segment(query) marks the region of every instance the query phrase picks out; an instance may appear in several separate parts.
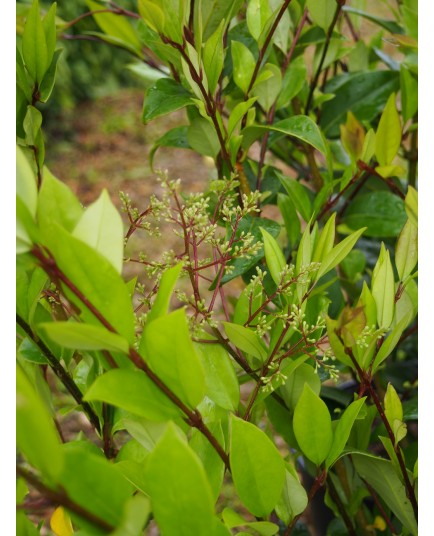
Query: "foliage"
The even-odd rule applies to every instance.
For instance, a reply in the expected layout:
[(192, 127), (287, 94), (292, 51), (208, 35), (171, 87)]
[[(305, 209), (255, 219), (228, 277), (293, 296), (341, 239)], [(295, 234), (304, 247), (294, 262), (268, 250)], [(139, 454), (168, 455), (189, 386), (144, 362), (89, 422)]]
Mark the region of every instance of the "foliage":
[[(166, 1), (138, 0), (138, 12), (107, 2), (86, 1), (99, 29), (90, 36), (126, 50), (137, 62), (137, 70), (153, 82), (145, 94), (143, 122), (185, 107), (187, 123), (156, 140), (150, 158), (161, 145), (195, 151), (214, 160), (217, 176), (197, 194), (182, 194), (180, 183), (160, 173), (163, 192), (138, 209), (120, 193), (128, 230), (106, 191), (87, 209), (46, 167), (41, 105), (50, 100), (61, 50), (55, 47), (66, 23), (56, 17), (56, 3), (43, 12), (35, 0), (26, 14), (17, 56), (17, 369), (18, 525), (20, 534), (39, 533), (24, 513), (30, 508), (27, 485), (41, 493), (55, 508), (49, 523), (54, 534), (105, 534), (137, 536), (156, 524), (165, 535), (294, 534), (319, 489), (333, 517), (326, 534), (417, 534), (416, 382), (414, 337), (417, 311), (417, 3), (405, 0), (389, 13), (391, 21), (335, 0)], [(134, 234), (159, 235), (158, 221), (169, 221), (179, 238), (179, 248), (157, 259), (134, 253), (129, 240)], [(58, 418), (67, 411), (87, 418), (97, 436), (94, 442), (82, 435), (66, 441)], [(360, 21), (371, 20), (380, 32), (369, 43), (360, 36)], [(139, 264), (140, 276), (127, 282), (122, 276), (123, 262)], [(382, 49), (384, 35), (400, 49), (399, 61)], [(280, 221), (266, 217), (268, 204), (281, 213)], [(224, 500), (229, 485), (232, 500)]]

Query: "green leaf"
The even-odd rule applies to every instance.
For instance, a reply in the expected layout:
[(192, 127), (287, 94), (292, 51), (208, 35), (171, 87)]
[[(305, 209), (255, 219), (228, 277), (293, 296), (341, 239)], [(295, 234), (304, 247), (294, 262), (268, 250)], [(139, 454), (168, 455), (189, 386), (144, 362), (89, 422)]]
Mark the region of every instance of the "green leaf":
[(142, 532), (145, 524), (151, 512), (149, 498), (141, 494), (136, 494), (127, 501), (124, 506), (123, 516), (121, 524), (117, 527), (115, 531), (111, 533), (111, 536), (136, 536)]
[(233, 77), (236, 85), (246, 94), (247, 94), (256, 64), (256, 60), (250, 50), (242, 43), (238, 41), (231, 41), (231, 49), (233, 64)]
[(162, 78), (157, 81), (155, 85), (148, 89), (145, 95), (143, 110), (142, 119), (145, 124), (153, 119), (180, 109), (190, 104), (192, 95), (181, 85), (173, 80), (168, 78)]
[[(64, 445), (64, 453), (65, 461), (64, 468), (60, 476), (59, 482), (66, 492), (70, 499), (114, 526), (118, 525), (122, 520), (125, 503), (131, 496), (133, 492), (133, 487), (122, 475), (115, 465), (106, 460), (99, 452), (89, 448), (90, 443), (74, 441)], [(94, 530), (94, 526), (80, 517), (80, 526)], [(70, 510), (71, 517), (76, 518)]]
[(297, 96), (302, 89), (307, 78), (307, 74), (306, 63), (303, 56), (301, 56), (291, 61), (289, 67), (283, 76), (281, 92), (278, 98), (276, 108), (279, 109), (288, 105), (295, 96)]
[(267, 351), (264, 344), (258, 335), (248, 328), (235, 324), (227, 322), (223, 322), (225, 329), (225, 331), (231, 343), (241, 350), (259, 359), (264, 363), (267, 358)]
[(84, 399), (88, 401), (98, 400), (108, 403), (142, 417), (158, 422), (176, 418), (180, 416), (181, 412), (159, 388), (140, 370), (124, 369), (118, 369), (110, 370), (96, 379), (86, 393)]
[(291, 247), (295, 245), (300, 236), (301, 228), (300, 222), (297, 214), (295, 206), (293, 202), (289, 196), (284, 194), (278, 193), (277, 199), (277, 203), (280, 211), (283, 217), (285, 224), (286, 231)]
[(187, 149), (191, 149), (188, 140), (187, 136), (188, 132), (188, 126), (179, 126), (181, 127), (176, 127), (166, 132), (164, 135), (154, 142), (154, 144), (149, 154), (151, 169), (154, 170), (153, 163), (155, 153), (159, 147), (173, 147)]
[(399, 89), (399, 73), (392, 71), (366, 71), (356, 73), (346, 74), (336, 77), (324, 87), (324, 93), (332, 93), (336, 96), (323, 104), (320, 125), (326, 136), (339, 137), (339, 125), (345, 123), (348, 110), (352, 112), (359, 121), (371, 121), (382, 111), (390, 94)]
[(44, 103), (48, 101), (54, 87), (58, 61), (62, 52), (62, 49), (59, 49), (54, 52), (53, 58), (48, 68), (40, 85), (39, 91), (40, 95), (39, 101)]
[(270, 126), (266, 126), (256, 125), (245, 128), (242, 132), (244, 137), (243, 146), (247, 148), (258, 138), (266, 132), (271, 131), (284, 135), (294, 137), (312, 146), (325, 155), (327, 151), (320, 131), (316, 123), (310, 117), (302, 115), (297, 115), (277, 122)]
[(240, 392), (238, 381), (233, 367), (226, 350), (219, 344), (211, 343), (192, 343), (201, 361), (205, 374), (206, 395), (215, 403), (221, 407), (235, 412), (238, 408)]
[(236, 417), (232, 413), (231, 418), (231, 436), (230, 459), (232, 476), (236, 490), (241, 500), (251, 513), (260, 517), (265, 517), (270, 513), (278, 501), (285, 481), (285, 468), (283, 459), (274, 445), (264, 432), (252, 424)]
[(151, 310), (147, 316), (147, 322), (148, 324), (153, 320), (167, 314), (172, 294), (177, 280), (182, 269), (182, 263), (180, 263), (170, 268), (164, 272), (159, 284), (157, 295), (152, 305)]
[(281, 182), (287, 192), (293, 203), (295, 208), (299, 213), (306, 223), (309, 221), (312, 213), (312, 205), (309, 197), (307, 188), (301, 184), (297, 181), (287, 176), (279, 175), (280, 182)]
[(393, 385), (389, 381), (387, 388), (386, 393), (384, 397), (384, 404), (385, 414), (390, 425), (392, 428), (395, 420), (403, 421), (403, 410), (401, 401)]
[(403, 29), (396, 21), (383, 19), (371, 13), (365, 12), (359, 9), (354, 8), (350, 6), (343, 6), (343, 10), (348, 13), (360, 16), (382, 27), (392, 34), (403, 34)]
[(122, 272), (124, 243), (123, 230), (123, 224), (119, 213), (113, 204), (106, 189), (104, 189), (99, 198), (86, 209), (73, 231), (72, 235), (87, 244), (106, 258), (112, 265), (118, 273)]
[(40, 16), (38, 0), (34, 0), (28, 13), (24, 29), (22, 44), (22, 49), (24, 62), (28, 71), (35, 83), (39, 84), (42, 80), (48, 67), (51, 62), (51, 57), (49, 57), (46, 39), (42, 21)]
[[(100, 312), (119, 334), (126, 338), (129, 344), (133, 343), (135, 335), (135, 319), (128, 289), (126, 285), (111, 263), (103, 256), (88, 245), (74, 237), (57, 224), (53, 223), (44, 229), (44, 244), (54, 257), (60, 270), (77, 288), (81, 295), (85, 296), (96, 309)], [(81, 300), (67, 288), (64, 289), (67, 296), (80, 309), (83, 319), (87, 323), (100, 325), (99, 321)]]
[(49, 65), (52, 61), (55, 49), (56, 43), (56, 22), (55, 24), (56, 16), (56, 3), (53, 3), (45, 15), (42, 22), (46, 40), (47, 50), (47, 64)]
[(153, 512), (157, 523), (162, 533), (168, 536), (207, 536), (211, 533), (210, 529), (214, 522), (214, 518), (212, 491), (203, 466), (198, 457), (185, 441), (180, 438), (173, 425), (169, 424), (164, 435), (148, 458), (146, 473), (148, 484), (148, 491), (151, 498)]
[(218, 137), (215, 130), (208, 120), (200, 117), (193, 120), (187, 132), (187, 136), (188, 142), (192, 149), (205, 156), (210, 156), (215, 159), (221, 148)]
[(326, 31), (327, 31), (333, 19), (336, 9), (337, 4), (335, 0), (323, 0), (319, 2), (316, 0), (306, 0), (306, 6), (309, 10), (309, 14), (313, 22)]
[(285, 472), (286, 478), (280, 501), (276, 505), (275, 510), (279, 518), (287, 525), (293, 520), (295, 516), (304, 512), (308, 504), (308, 498), (305, 490), (296, 477), (287, 470)]
[(280, 69), (276, 66), (270, 63), (268, 63), (263, 67), (262, 72), (270, 71), (271, 76), (261, 82), (255, 83), (251, 94), (258, 97), (259, 104), (268, 112), (272, 107), (280, 92), (282, 83), (282, 77)]
[(302, 394), (295, 408), (293, 423), (294, 433), (300, 448), (306, 457), (318, 466), (325, 460), (329, 453), (332, 446), (333, 438), (333, 433), (329, 411), (326, 405), (317, 394), (316, 395), (307, 383), (304, 387)]
[(272, 14), (272, 10), (270, 8), (268, 0), (250, 0), (247, 7), (246, 16), (247, 26), (251, 34), (257, 42), (267, 22), (270, 18)]
[(212, 95), (215, 92), (219, 78), (223, 68), (224, 58), (223, 35), (225, 27), (225, 21), (222, 20), (218, 28), (207, 41), (204, 46), (202, 59), (208, 82), (209, 89)]
[(195, 351), (190, 336), (186, 314), (184, 309), (179, 309), (169, 314), (158, 318), (150, 324), (146, 324), (143, 332), (139, 351), (146, 361), (154, 371), (183, 402), (194, 408), (201, 402), (205, 393), (205, 383), (204, 372), (200, 360)]
[(409, 218), (404, 226), (398, 238), (395, 251), (395, 262), (400, 281), (403, 281), (406, 277), (410, 275), (417, 263), (418, 259), (418, 229)]
[(391, 164), (399, 149), (401, 141), (401, 126), (398, 112), (396, 108), (396, 98), (395, 93), (392, 93), (389, 98), (381, 116), (379, 124), (376, 132), (375, 155), (380, 165), (385, 166)]
[(321, 265), (316, 275), (316, 280), (319, 280), (321, 277), (334, 268), (347, 256), (366, 229), (366, 227), (364, 227), (356, 231), (337, 244), (332, 250), (328, 252), (322, 260)]
[(373, 271), (371, 287), (372, 295), (375, 301), (377, 309), (377, 320), (379, 327), (387, 329), (391, 325), (395, 310), (395, 286), (393, 268), (390, 259), (389, 251), (387, 251), (382, 242), (380, 255)]
[(19, 347), (18, 353), (22, 358), (34, 363), (46, 365), (48, 362), (45, 356), (34, 342), (30, 338), (25, 338)]
[(44, 168), (44, 175), (39, 195), (37, 213), (38, 222), (40, 227), (44, 227), (52, 222), (56, 222), (68, 231), (72, 231), (83, 214), (81, 204), (69, 188), (63, 183), (53, 176), (51, 172), (46, 168)]
[(319, 395), (321, 390), (321, 382), (319, 377), (315, 370), (311, 365), (304, 363), (305, 360), (303, 355), (289, 365), (292, 369), (291, 365), (299, 364), (294, 370), (289, 370), (288, 367), (283, 367), (282, 372), (288, 378), (284, 384), (280, 388), (280, 393), (286, 404), (289, 409), (294, 410), (303, 391), (305, 385), (308, 385), (316, 395)]
[(322, 262), (330, 252), (333, 248), (334, 243), (335, 239), (335, 225), (336, 213), (333, 213), (327, 221), (322, 230), (314, 249), (312, 260), (314, 262)]
[(60, 322), (40, 323), (38, 327), (44, 331), (48, 337), (60, 346), (80, 350), (99, 350), (103, 349), (111, 351), (117, 351), (128, 354), (128, 342), (124, 338), (117, 334), (113, 333), (102, 327), (68, 321)]
[[(225, 466), (223, 461), (206, 437), (199, 431), (199, 430), (193, 429), (189, 445), (198, 456), (202, 463), (206, 473), (208, 481), (211, 487), (213, 496), (213, 501), (216, 502), (220, 494), (225, 471)], [(220, 445), (225, 446), (225, 441), (222, 426), (220, 422), (209, 422), (207, 426)]]
[(375, 358), (372, 369), (373, 373), (380, 365), (392, 352), (398, 343), (400, 339), (402, 334), (409, 324), (413, 316), (411, 311), (406, 315), (404, 315), (394, 327), (382, 344)]
[(403, 121), (405, 122), (412, 118), (416, 113), (418, 109), (418, 81), (417, 77), (405, 64), (401, 63), (400, 68), (400, 78), (401, 100)]
[(40, 470), (45, 477), (56, 483), (63, 466), (63, 454), (57, 431), (44, 403), (37, 393), (21, 367), (17, 365), (16, 374), (16, 385), (17, 389), (16, 402), (16, 440), (18, 449), (22, 452), (30, 464)]
[(282, 251), (280, 247), (274, 237), (268, 233), (265, 229), (261, 228), (261, 232), (263, 237), (264, 249), (266, 262), (272, 278), (278, 286), (281, 282), (282, 277), (281, 274), (286, 266), (286, 261)]
[(339, 419), (334, 432), (333, 442), (329, 453), (326, 460), (326, 467), (329, 468), (335, 462), (342, 452), (349, 438), (353, 425), (359, 414), (367, 397), (363, 397), (351, 403), (346, 409)]
[(197, 9), (195, 16), (200, 15), (202, 28), (203, 28), (203, 40), (205, 41), (209, 38), (219, 25), (221, 20), (225, 19), (227, 26), (231, 20), (239, 11), (244, 0), (203, 0), (199, 4), (200, 10), (197, 3), (195, 6)]
[(396, 474), (392, 462), (366, 454), (359, 453), (355, 453), (351, 456), (356, 469), (361, 478), (365, 479), (374, 489), (411, 534), (417, 534), (418, 530), (417, 525), (410, 502), (406, 495), (405, 489), (399, 478)]
[(32, 217), (35, 217), (37, 209), (37, 199), (38, 195), (37, 190), (36, 179), (31, 167), (22, 149), (18, 146), (16, 146), (16, 179), (17, 183), (16, 188), (17, 197), (22, 201)]
[(228, 122), (228, 136), (230, 137), (236, 127), (244, 116), (257, 100), (257, 97), (253, 97), (245, 101), (241, 102), (237, 104), (231, 112)]
[[(279, 528), (276, 524), (264, 521), (254, 522), (250, 522), (246, 521), (243, 517), (236, 512), (230, 508), (226, 507), (222, 513), (222, 517), (224, 522), (227, 527), (231, 529), (237, 527), (247, 527), (252, 528), (254, 532), (264, 536), (271, 536), (278, 532)], [(251, 534), (249, 533), (237, 532), (237, 534)]]
[(409, 185), (405, 200), (405, 211), (408, 217), (417, 228), (418, 225), (418, 194), (417, 190), (413, 187)]
[(359, 195), (351, 202), (342, 219), (341, 222), (353, 230), (366, 226), (365, 236), (372, 237), (393, 237), (398, 235), (406, 221), (406, 217), (404, 203), (399, 197), (388, 191), (375, 191)]
[(105, 6), (91, 0), (85, 0), (90, 10), (98, 13), (93, 13), (93, 17), (98, 25), (108, 36), (112, 36), (126, 43), (139, 55), (141, 55), (141, 44), (133, 28), (126, 17), (117, 15), (109, 12), (103, 13), (99, 13), (97, 12), (105, 8)]

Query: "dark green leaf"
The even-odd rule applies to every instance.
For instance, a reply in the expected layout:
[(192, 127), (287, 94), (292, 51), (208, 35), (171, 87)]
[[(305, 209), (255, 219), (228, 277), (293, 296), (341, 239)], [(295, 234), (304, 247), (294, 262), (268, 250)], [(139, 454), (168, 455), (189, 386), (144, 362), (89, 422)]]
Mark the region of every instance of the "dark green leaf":
[(363, 72), (338, 76), (325, 86), (324, 93), (335, 93), (335, 98), (324, 103), (321, 116), (320, 125), (323, 130), (329, 137), (339, 137), (339, 125), (346, 123), (347, 112), (351, 111), (359, 121), (371, 121), (382, 111), (391, 93), (399, 89), (399, 73), (392, 71), (373, 71), (371, 72)]
[(406, 215), (403, 201), (391, 192), (387, 191), (375, 191), (359, 195), (352, 201), (345, 213), (341, 221), (342, 224), (346, 224), (351, 230), (357, 230), (365, 226), (367, 227), (364, 233), (365, 236), (376, 237), (397, 237), (406, 221)]
[(145, 124), (155, 118), (177, 110), (191, 104), (191, 95), (184, 87), (173, 80), (168, 78), (161, 78), (156, 84), (147, 90), (144, 103), (142, 119)]

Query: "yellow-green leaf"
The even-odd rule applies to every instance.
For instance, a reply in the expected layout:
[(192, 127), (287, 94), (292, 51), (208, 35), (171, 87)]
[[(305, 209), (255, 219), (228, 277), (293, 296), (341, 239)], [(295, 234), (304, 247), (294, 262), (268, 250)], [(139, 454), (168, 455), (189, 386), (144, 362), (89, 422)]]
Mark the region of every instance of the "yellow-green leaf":
[(398, 151), (401, 140), (401, 125), (399, 115), (396, 106), (396, 97), (395, 93), (392, 93), (387, 102), (381, 117), (376, 134), (375, 151), (375, 155), (380, 165), (385, 166), (391, 164)]

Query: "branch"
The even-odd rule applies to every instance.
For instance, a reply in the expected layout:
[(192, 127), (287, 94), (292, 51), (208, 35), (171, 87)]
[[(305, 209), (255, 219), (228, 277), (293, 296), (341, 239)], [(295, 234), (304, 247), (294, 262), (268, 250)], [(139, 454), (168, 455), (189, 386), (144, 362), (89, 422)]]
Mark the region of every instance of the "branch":
[(83, 394), (67, 371), (63, 367), (59, 361), (41, 339), (36, 336), (28, 324), (18, 315), (16, 315), (16, 321), (20, 327), (24, 330), (26, 334), (40, 350), (44, 355), (54, 373), (59, 379), (77, 403), (79, 405), (81, 405), (89, 420), (99, 434), (101, 432), (99, 418), (89, 404), (83, 400)]
[(96, 527), (110, 533), (114, 530), (113, 526), (75, 502), (68, 496), (64, 490), (55, 491), (48, 487), (43, 483), (32, 473), (20, 466), (16, 466), (17, 475), (23, 478), (36, 489), (54, 503), (62, 506), (78, 515)]

